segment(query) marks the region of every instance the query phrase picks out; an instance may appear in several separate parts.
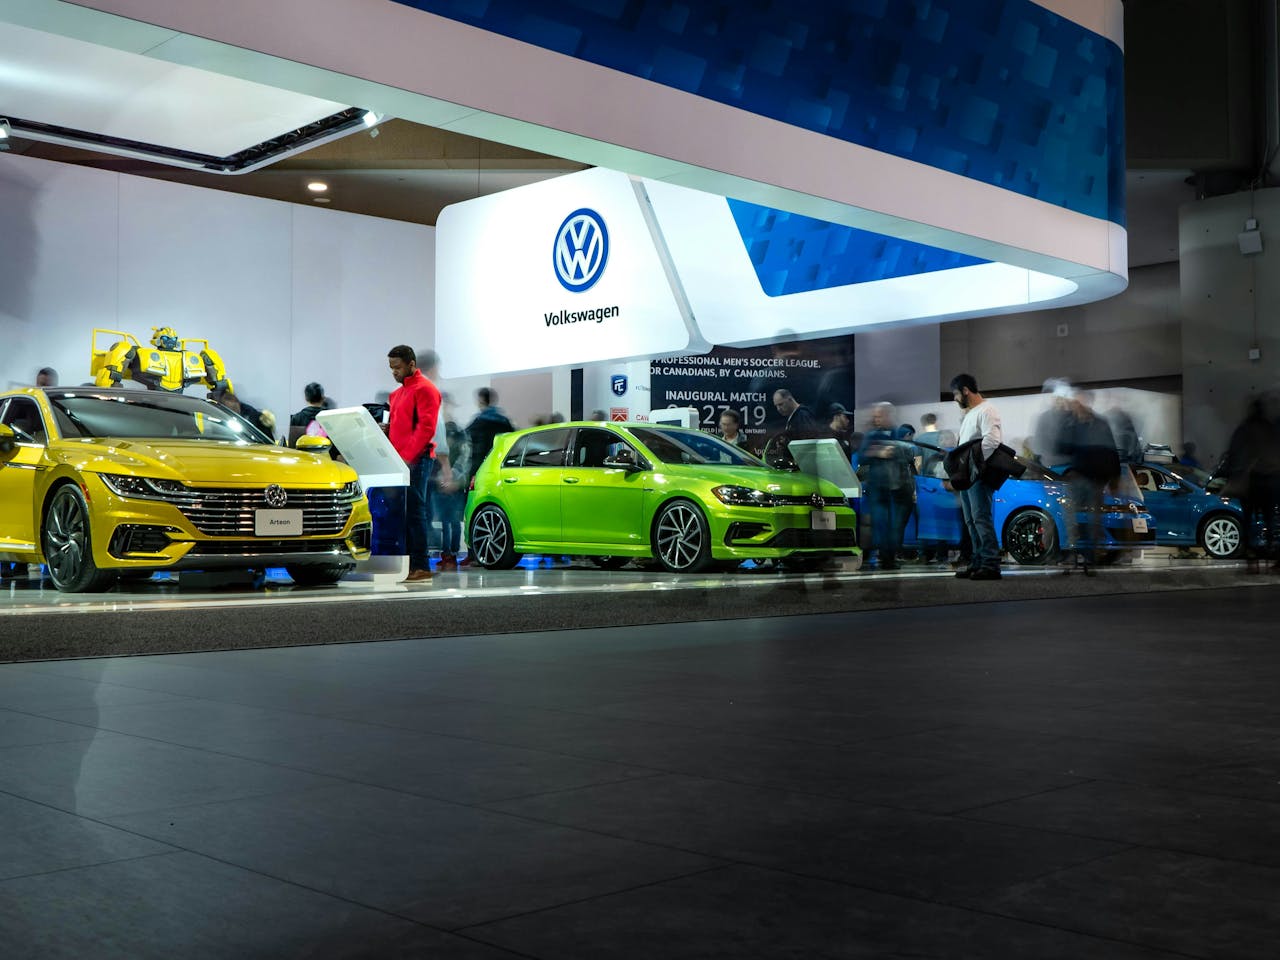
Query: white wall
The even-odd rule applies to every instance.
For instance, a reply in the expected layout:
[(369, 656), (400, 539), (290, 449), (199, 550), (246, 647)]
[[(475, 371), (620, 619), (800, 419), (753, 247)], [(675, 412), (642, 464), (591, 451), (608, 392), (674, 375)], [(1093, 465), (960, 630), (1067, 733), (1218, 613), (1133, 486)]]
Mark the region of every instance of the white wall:
[(40, 366), (55, 366), (64, 386), (88, 381), (93, 327), (129, 332), (145, 343), (153, 326), (172, 325), (181, 336), (206, 337), (221, 355), (242, 399), (284, 417), (303, 406), (302, 387), (318, 379), (341, 405), (357, 404), (395, 386), (387, 369), (386, 349), (402, 341), (419, 348), (434, 342), (434, 228), (307, 207), (11, 155), (0, 155), (0, 209), (5, 210), (0, 246), (0, 387), (31, 382)]

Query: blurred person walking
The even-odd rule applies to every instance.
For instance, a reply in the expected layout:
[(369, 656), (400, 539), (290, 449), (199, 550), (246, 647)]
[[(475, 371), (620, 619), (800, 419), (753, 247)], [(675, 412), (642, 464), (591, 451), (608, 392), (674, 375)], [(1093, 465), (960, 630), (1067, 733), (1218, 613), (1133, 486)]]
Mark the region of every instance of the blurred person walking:
[(721, 438), (726, 442), (752, 453), (751, 446), (746, 435), (741, 429), (740, 415), (732, 409), (725, 409), (718, 418), (718, 424)]
[(958, 447), (948, 459), (968, 466), (970, 484), (966, 489), (958, 490), (963, 518), (972, 543), (972, 555), (969, 568), (957, 570), (955, 577), (976, 580), (993, 580), (1001, 578), (999, 545), (992, 516), (995, 489), (983, 478), (983, 465), (1002, 444), (1001, 420), (997, 409), (979, 391), (976, 380), (971, 374), (963, 373), (954, 377), (950, 384), (954, 399), (964, 412), (958, 436)]
[(514, 431), (515, 427), (497, 404), (498, 394), (490, 387), (480, 387), (475, 392), (475, 398), (479, 411), (465, 428), (470, 448), (470, 454), (467, 475), (468, 487), (493, 447), (495, 439), (500, 434)]
[(874, 548), (880, 570), (897, 571), (906, 511), (912, 501), (913, 482), (910, 461), (910, 448), (898, 439), (892, 423), (894, 416), (893, 406), (887, 403), (877, 403), (872, 407), (870, 427), (864, 435), (858, 454), (858, 475), (863, 481), (863, 503), (870, 515)]
[(1244, 509), (1247, 568), (1250, 572), (1258, 572), (1262, 560), (1272, 560), (1272, 570), (1280, 571), (1280, 470), (1280, 391), (1270, 390), (1250, 401), (1245, 418), (1233, 433), (1221, 472), (1228, 480), (1222, 494), (1240, 497)]
[(453, 418), (456, 407), (448, 393), (441, 392), (441, 413), (438, 419), (443, 425), (448, 459), (437, 454), (437, 465), (431, 490), (433, 516), (439, 519), (441, 526), (441, 545), (438, 569), (456, 569), (459, 565), (458, 555), (461, 545), (461, 529), (467, 494), (469, 447), (466, 434)]
[(1069, 458), (1068, 476), (1076, 519), (1076, 556), (1083, 565), (1085, 576), (1094, 576), (1103, 539), (1103, 498), (1106, 487), (1120, 476), (1122, 460), (1113, 431), (1107, 420), (1096, 414), (1090, 405), (1088, 394), (1077, 394), (1070, 403), (1068, 420), (1058, 449)]

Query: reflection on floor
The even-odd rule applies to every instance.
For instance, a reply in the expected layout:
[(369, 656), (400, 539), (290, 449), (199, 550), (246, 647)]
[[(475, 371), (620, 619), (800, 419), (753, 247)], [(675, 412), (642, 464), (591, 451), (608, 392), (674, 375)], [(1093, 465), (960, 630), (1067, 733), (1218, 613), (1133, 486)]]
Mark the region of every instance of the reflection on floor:
[[(235, 651), (0, 665), (0, 940), (7, 958), (429, 957), (434, 960), (926, 957), (1067, 960), (1274, 958), (1280, 921), (1279, 592), (1246, 587), (698, 623)], [(1037, 578), (973, 585), (995, 593)], [(471, 604), (428, 604), (436, 618)], [(895, 581), (923, 591), (942, 580)]]
[[(793, 574), (772, 563), (745, 562), (734, 571), (693, 575), (675, 575), (650, 567), (628, 566), (616, 571), (604, 571), (587, 558), (526, 556), (512, 571), (488, 571), (474, 565), (455, 570), (436, 570), (434, 580), (426, 585), (404, 585), (394, 582), (344, 582), (332, 588), (296, 588), (283, 569), (268, 570), (265, 575), (237, 574), (161, 573), (144, 580), (122, 580), (103, 594), (59, 594), (35, 565), (24, 575), (5, 579), (0, 587), (0, 614), (185, 609), (213, 606), (231, 607), (249, 604), (346, 603), (364, 600), (485, 598), (582, 593), (606, 588), (613, 592), (638, 593), (716, 589), (754, 589), (762, 583), (801, 583), (816, 576), (843, 584), (947, 579), (953, 576), (952, 564), (907, 563), (893, 573), (861, 568), (859, 558), (834, 563), (819, 574)], [(1146, 572), (1223, 572), (1243, 569), (1243, 562), (1212, 561), (1171, 550), (1160, 549), (1122, 558), (1118, 564), (1103, 569), (1107, 576)], [(1027, 567), (1005, 564), (1005, 577), (1040, 577), (1060, 575), (1070, 568), (1062, 565)]]

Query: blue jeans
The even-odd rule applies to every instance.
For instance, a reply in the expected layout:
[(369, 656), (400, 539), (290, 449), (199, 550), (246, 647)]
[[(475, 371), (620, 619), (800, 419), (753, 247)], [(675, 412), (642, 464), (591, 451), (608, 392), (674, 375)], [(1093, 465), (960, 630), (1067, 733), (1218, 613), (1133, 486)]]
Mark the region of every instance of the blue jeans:
[(868, 484), (864, 489), (863, 503), (869, 508), (873, 532), (873, 544), (881, 564), (895, 565), (901, 547), (903, 531), (909, 514), (910, 500), (904, 502), (903, 491), (876, 484)]
[(993, 520), (992, 505), (994, 490), (979, 480), (966, 490), (959, 492), (962, 515), (973, 546), (973, 553), (969, 568), (975, 571), (981, 569), (1000, 570), (999, 547)]
[(430, 484), (436, 462), (433, 458), (423, 457), (410, 466), (409, 484), (406, 493), (406, 538), (411, 570), (429, 570), (429, 533), (432, 522), (431, 509)]
[(456, 555), (460, 549), (461, 535), (461, 523), (466, 502), (466, 493), (464, 489), (448, 493), (440, 490), (438, 484), (433, 483), (431, 493), (433, 519), (439, 519), (441, 526), (441, 555)]

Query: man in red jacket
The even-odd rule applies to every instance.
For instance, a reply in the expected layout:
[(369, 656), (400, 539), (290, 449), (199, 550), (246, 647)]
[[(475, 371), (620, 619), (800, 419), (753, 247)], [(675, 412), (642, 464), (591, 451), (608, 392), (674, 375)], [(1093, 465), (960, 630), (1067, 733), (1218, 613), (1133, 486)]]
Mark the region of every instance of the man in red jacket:
[(416, 352), (408, 345), (397, 345), (388, 352), (389, 368), (400, 387), (391, 393), (389, 399), (390, 412), (387, 432), (390, 442), (411, 470), (407, 495), (406, 541), (410, 559), (410, 572), (404, 582), (412, 585), (431, 581), (428, 547), (431, 522), (429, 485), (433, 466), (434, 442), (441, 402), (440, 390), (418, 370)]

